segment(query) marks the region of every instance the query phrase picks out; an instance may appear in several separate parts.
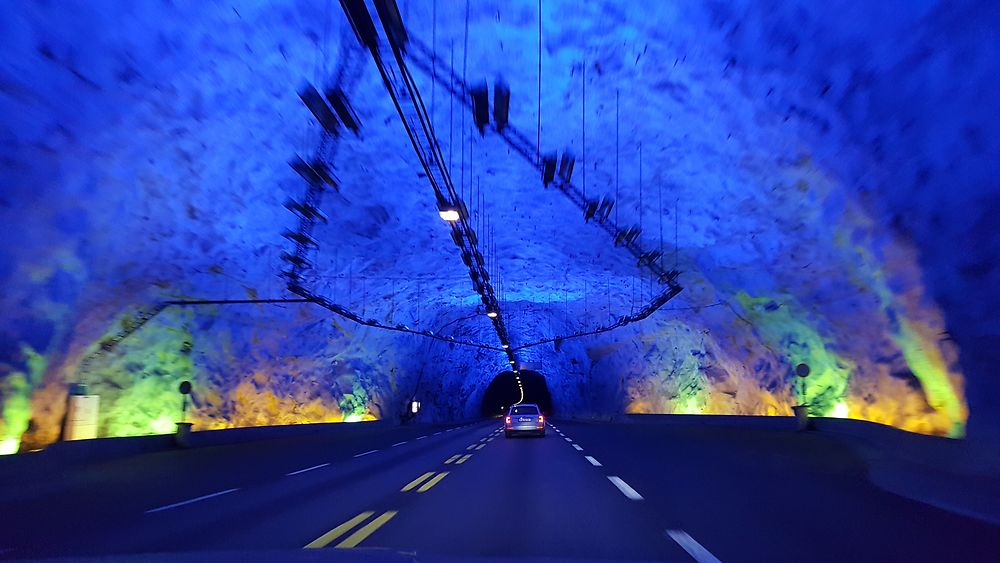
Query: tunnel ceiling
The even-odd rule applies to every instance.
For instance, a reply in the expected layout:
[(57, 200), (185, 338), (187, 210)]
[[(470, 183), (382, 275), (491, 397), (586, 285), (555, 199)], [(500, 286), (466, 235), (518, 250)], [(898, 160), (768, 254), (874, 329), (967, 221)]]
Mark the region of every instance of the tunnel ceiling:
[[(640, 245), (664, 252), (663, 267), (678, 270), (683, 291), (646, 320), (602, 335), (559, 341), (518, 351), (523, 366), (543, 372), (559, 410), (584, 416), (630, 412), (788, 414), (793, 404), (808, 403), (815, 414), (868, 419), (926, 433), (961, 435), (969, 412), (982, 400), (984, 436), (993, 433), (991, 382), (984, 377), (994, 297), (975, 307), (954, 295), (983, 293), (995, 279), (996, 246), (985, 210), (997, 200), (984, 183), (997, 142), (984, 133), (983, 99), (996, 94), (984, 45), (994, 12), (972, 2), (940, 6), (930, 1), (887, 8), (812, 2), (646, 4), (543, 2), (540, 94), (538, 3), (399, 2), (408, 32), (470, 83), (505, 81), (511, 88), (510, 122), (547, 153), (571, 151), (577, 158), (572, 180), (592, 198), (615, 197), (618, 225), (641, 226)], [(428, 419), (475, 417), (487, 384), (508, 365), (504, 353), (358, 325), (310, 303), (154, 307), (165, 300), (294, 298), (278, 274), (299, 221), (282, 204), (305, 196), (307, 185), (286, 163), (297, 154), (309, 158), (321, 141), (321, 130), (297, 94), (305, 84), (342, 84), (362, 123), (360, 135), (342, 134), (330, 164), (340, 184), (320, 204), (329, 222), (317, 226), (304, 285), (365, 319), (494, 347), (500, 346), (370, 54), (360, 48), (338, 2), (316, 0), (226, 4), (76, 2), (22, 5), (4, 17), (0, 97), (4, 144), (0, 276), (4, 280), (1, 363), (4, 449), (56, 439), (68, 382), (85, 382), (102, 397), (101, 433), (118, 436), (170, 430), (178, 380), (195, 381), (194, 421), (204, 427), (396, 417), (411, 397), (422, 397)], [(664, 288), (557, 189), (543, 187), (538, 170), (489, 129), (481, 136), (469, 112), (425, 71), (412, 69), (456, 186), (468, 205), (514, 347), (591, 329), (635, 313)], [(801, 362), (812, 366), (809, 378), (795, 379), (790, 369)], [(128, 335), (98, 358), (102, 343), (120, 332)]]

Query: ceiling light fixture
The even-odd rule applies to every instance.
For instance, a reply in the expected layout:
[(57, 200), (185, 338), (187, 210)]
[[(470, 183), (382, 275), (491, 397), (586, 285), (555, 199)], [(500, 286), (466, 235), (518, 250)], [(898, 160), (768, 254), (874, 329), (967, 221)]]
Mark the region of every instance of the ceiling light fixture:
[[(492, 319), (492, 318), (496, 318), (498, 315), (498, 314), (495, 310), (491, 310), (487, 312), (487, 316)], [(506, 344), (504, 347), (506, 348)]]
[(449, 222), (457, 222), (460, 218), (459, 212), (455, 209), (451, 207), (447, 208), (441, 209), (439, 211), (439, 215), (442, 220)]

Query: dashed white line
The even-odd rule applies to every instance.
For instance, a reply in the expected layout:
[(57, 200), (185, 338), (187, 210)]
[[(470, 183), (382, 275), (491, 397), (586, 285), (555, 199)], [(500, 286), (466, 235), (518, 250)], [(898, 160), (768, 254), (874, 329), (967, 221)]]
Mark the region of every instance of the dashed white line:
[(592, 456), (585, 456), (585, 457), (593, 466), (600, 467), (602, 466), (602, 464)]
[(693, 559), (699, 563), (720, 563), (722, 562), (687, 533), (682, 530), (667, 530), (667, 534), (683, 548)]
[(572, 442), (572, 439), (568, 437), (564, 437), (564, 439), (568, 442)]
[(324, 463), (296, 471), (291, 472), (286, 474), (286, 476), (291, 476), (303, 473), (324, 467), (328, 466), (330, 463)]
[(438, 435), (442, 433), (443, 432), (439, 431), (432, 434), (435, 436)]
[(374, 453), (375, 453), (379, 450), (371, 450), (369, 451), (357, 454), (352, 457), (357, 458), (364, 456)]
[(423, 435), (425, 436), (421, 436), (416, 439), (417, 440), (421, 440), (426, 438), (429, 436)]
[(623, 480), (616, 476), (608, 476), (609, 480), (628, 498), (631, 500), (643, 500), (643, 497)]
[(218, 492), (175, 503), (152, 509), (146, 511), (146, 513), (154, 513), (167, 510), (208, 499), (227, 494), (239, 490), (238, 488), (233, 488)]
[(577, 444), (572, 444), (574, 448), (578, 451), (582, 451), (583, 449), (582, 447)]
[(407, 443), (409, 441), (401, 441), (403, 442), (399, 442), (392, 445), (391, 447), (396, 447)]

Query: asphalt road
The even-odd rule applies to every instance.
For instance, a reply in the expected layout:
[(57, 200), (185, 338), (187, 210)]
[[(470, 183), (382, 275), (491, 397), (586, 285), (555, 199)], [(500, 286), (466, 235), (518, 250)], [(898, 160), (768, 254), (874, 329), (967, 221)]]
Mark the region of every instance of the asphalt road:
[(412, 560), (487, 559), (725, 561), (995, 561), (1000, 528), (884, 492), (866, 482), (863, 464), (842, 445), (815, 434), (720, 427), (598, 424), (555, 421), (545, 438), (504, 439), (498, 419), (457, 427), (405, 427), (347, 439), (316, 436), (141, 455), (54, 472), (18, 475), (0, 482), (0, 558), (50, 557), (150, 553), (182, 553), (161, 560), (192, 560), (192, 552), (207, 560), (311, 560), (361, 558)]

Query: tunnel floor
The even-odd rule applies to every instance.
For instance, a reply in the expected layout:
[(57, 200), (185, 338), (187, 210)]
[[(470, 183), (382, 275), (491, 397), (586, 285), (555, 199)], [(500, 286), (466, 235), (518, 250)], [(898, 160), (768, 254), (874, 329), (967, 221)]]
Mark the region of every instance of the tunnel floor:
[(0, 530), (0, 558), (120, 554), (112, 561), (132, 561), (137, 553), (181, 553), (156, 560), (204, 560), (209, 550), (213, 560), (306, 560), (301, 548), (360, 548), (330, 550), (331, 560), (359, 560), (375, 552), (379, 560), (396, 561), (442, 557), (522, 560), (526, 558), (690, 561), (995, 561), (995, 543), (1000, 527), (876, 489), (864, 477), (864, 466), (845, 444), (804, 433), (690, 425), (583, 423), (551, 420), (545, 439), (505, 439), (497, 418), (460, 426), (412, 425), (350, 436), (313, 433), (293, 438), (145, 454), (81, 465), (43, 454), (20, 457), (18, 463), (0, 464), (0, 513), (12, 516)]

